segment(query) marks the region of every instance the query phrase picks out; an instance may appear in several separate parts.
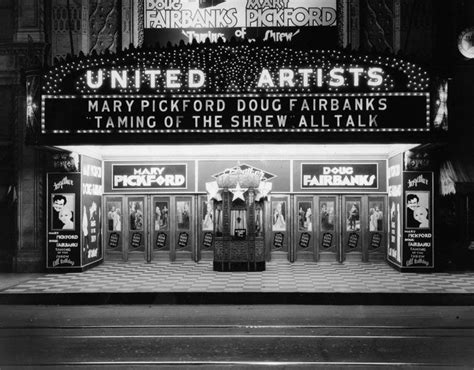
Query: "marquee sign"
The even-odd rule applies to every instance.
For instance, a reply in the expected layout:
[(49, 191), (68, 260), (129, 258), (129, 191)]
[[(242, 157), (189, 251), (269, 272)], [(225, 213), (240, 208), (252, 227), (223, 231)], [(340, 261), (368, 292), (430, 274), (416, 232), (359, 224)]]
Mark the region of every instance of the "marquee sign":
[(307, 163), (301, 163), (301, 189), (378, 189), (378, 167), (376, 163), (365, 164), (343, 163), (327, 163), (323, 164)]
[(258, 44), (217, 43), (159, 50), (144, 49), (127, 51), (119, 54), (83, 57), (59, 64), (44, 74), (41, 104), (40, 135), (57, 138), (90, 137), (99, 142), (101, 137), (130, 135), (144, 137), (151, 141), (165, 141), (168, 135), (204, 134), (257, 133), (279, 134), (292, 133), (304, 135), (321, 132), (426, 132), (431, 130), (430, 107), (430, 79), (427, 72), (413, 64), (394, 57), (372, 57), (361, 54), (348, 54), (338, 51), (309, 51)]
[(155, 42), (166, 43), (190, 42), (194, 41), (203, 42), (209, 39), (212, 43), (221, 38), (228, 41), (232, 38), (254, 41), (258, 39), (302, 43), (310, 40), (316, 29), (323, 40), (329, 40), (335, 44), (337, 36), (337, 0), (199, 0), (141, 0), (140, 3), (143, 7), (145, 44), (153, 45)]
[(114, 164), (112, 167), (112, 190), (137, 189), (187, 189), (187, 168), (186, 164), (164, 164), (142, 165), (127, 164), (119, 165)]

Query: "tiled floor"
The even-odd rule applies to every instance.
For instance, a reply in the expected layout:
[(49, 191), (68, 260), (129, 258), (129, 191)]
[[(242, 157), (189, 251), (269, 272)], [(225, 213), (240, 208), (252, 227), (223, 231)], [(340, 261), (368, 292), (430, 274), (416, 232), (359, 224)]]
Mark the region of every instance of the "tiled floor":
[(181, 262), (156, 262), (148, 264), (144, 262), (107, 262), (90, 270), (80, 273), (56, 274), (46, 274), (4, 289), (1, 293), (81, 293), (92, 292), (111, 293), (134, 292), (298, 292), (306, 292), (397, 293), (474, 293), (474, 272), (456, 273), (400, 273), (384, 263), (350, 263), (344, 264), (299, 262), (291, 264), (285, 261), (267, 263), (267, 269), (263, 272), (215, 272), (212, 268), (212, 262), (204, 261), (197, 263), (189, 261)]

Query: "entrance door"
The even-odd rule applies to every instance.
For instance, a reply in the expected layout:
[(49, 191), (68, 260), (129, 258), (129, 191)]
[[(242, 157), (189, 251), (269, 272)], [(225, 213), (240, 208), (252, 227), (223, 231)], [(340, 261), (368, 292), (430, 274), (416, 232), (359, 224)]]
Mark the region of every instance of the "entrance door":
[(364, 217), (367, 213), (365, 202), (362, 201), (362, 196), (343, 196), (342, 199), (342, 244), (341, 249), (342, 253), (340, 262), (347, 260), (350, 261), (363, 261), (363, 248), (365, 236), (365, 231), (367, 227), (367, 217)]
[(193, 217), (194, 207), (193, 196), (176, 196), (172, 198), (174, 199), (172, 210), (174, 214), (174, 224), (173, 231), (174, 237), (171, 246), (171, 260), (180, 259), (192, 259), (196, 260), (196, 253), (194, 239), (195, 218)]
[(388, 242), (387, 238), (388, 222), (388, 211), (386, 203), (386, 196), (368, 196), (368, 239), (366, 242), (366, 256), (365, 260), (370, 261), (385, 260), (386, 256), (386, 246)]
[(341, 228), (340, 215), (340, 196), (329, 195), (327, 196), (318, 196), (318, 208), (317, 206), (318, 214), (316, 226), (318, 231), (317, 236), (317, 246), (318, 260), (323, 261), (335, 261), (342, 262), (342, 252), (340, 246), (340, 232)]
[(151, 241), (150, 241), (153, 251), (152, 259), (156, 260), (167, 260), (171, 259), (170, 252), (171, 228), (170, 209), (171, 207), (170, 196), (151, 196), (151, 205), (150, 210), (152, 214), (152, 224)]
[(385, 259), (387, 238), (386, 209), (386, 196), (382, 195), (296, 195), (294, 201), (293, 211), (294, 222), (290, 248), (292, 260), (310, 260), (328, 262), (358, 261), (363, 262)]
[(215, 206), (215, 201), (212, 199), (207, 201), (207, 196), (200, 195), (198, 199), (198, 232), (197, 259), (198, 261), (202, 259), (207, 260), (213, 260), (213, 254), (216, 226), (217, 228), (217, 223), (220, 218), (219, 210)]
[(191, 259), (195, 258), (195, 233), (194, 200), (192, 196), (125, 195), (121, 196), (105, 196), (106, 213), (104, 240), (106, 247), (106, 258), (113, 259), (120, 259), (124, 261), (133, 260), (144, 260), (149, 262), (153, 260), (169, 260), (173, 261), (178, 258)]
[(127, 250), (125, 240), (125, 227), (124, 223), (125, 205), (125, 199), (121, 196), (113, 196), (105, 197), (105, 208), (104, 217), (105, 219), (103, 223), (105, 229), (103, 234), (104, 236), (104, 240), (106, 259), (117, 260), (117, 259), (126, 260), (127, 256)]
[(314, 202), (314, 196), (295, 196), (295, 207), (292, 208), (296, 211), (294, 218), (295, 222), (294, 229), (294, 236), (293, 238), (294, 248), (297, 260), (311, 260), (309, 261), (317, 260), (317, 255), (315, 249), (315, 242), (314, 221), (314, 209), (315, 211)]
[(266, 260), (268, 261), (272, 259), (290, 259), (289, 253), (291, 240), (291, 227), (290, 197), (286, 195), (272, 195), (269, 202), (267, 202), (267, 212), (265, 212), (267, 221), (264, 234), (269, 236), (266, 240)]

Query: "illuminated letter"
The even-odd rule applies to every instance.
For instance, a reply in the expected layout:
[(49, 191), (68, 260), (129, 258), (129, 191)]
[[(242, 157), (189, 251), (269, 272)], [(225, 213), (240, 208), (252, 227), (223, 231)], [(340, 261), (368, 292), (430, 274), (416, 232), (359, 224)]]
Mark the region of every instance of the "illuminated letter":
[(303, 87), (308, 87), (309, 85), (309, 76), (312, 72), (313, 74), (313, 69), (298, 69), (298, 73), (302, 74), (303, 80)]
[(178, 78), (180, 74), (180, 70), (167, 70), (166, 73), (166, 86), (169, 88), (180, 88), (181, 86), (180, 81), (179, 83)]
[(294, 87), (294, 82), (293, 80), (294, 76), (294, 72), (290, 69), (280, 69), (279, 74), (279, 83), (280, 87), (284, 87), (285, 86), (285, 82), (289, 84), (287, 85), (290, 87)]
[(344, 77), (341, 75), (344, 73), (344, 69), (340, 68), (334, 68), (330, 71), (330, 75), (331, 79), (329, 83), (330, 86), (339, 87), (343, 85), (344, 83)]
[(144, 73), (149, 76), (150, 82), (150, 88), (155, 88), (156, 86), (156, 76), (160, 75), (162, 71), (158, 70), (145, 70)]
[(87, 84), (90, 88), (95, 89), (97, 89), (101, 87), (103, 83), (103, 73), (101, 69), (98, 70), (97, 78), (97, 82), (95, 84), (92, 80), (92, 71), (87, 71), (86, 76)]
[(369, 68), (368, 73), (369, 78), (368, 85), (370, 86), (374, 86), (374, 87), (382, 85), (383, 81), (383, 71), (382, 69), (378, 67), (373, 67), (375, 68)]
[(354, 78), (353, 79), (353, 86), (359, 86), (359, 78), (360, 74), (362, 74), (364, 70), (363, 68), (349, 68), (349, 72), (353, 74)]
[(121, 76), (118, 71), (112, 70), (111, 73), (111, 87), (113, 88), (117, 88), (117, 81), (120, 86), (120, 87), (125, 88), (127, 87), (127, 71), (121, 71)]
[[(199, 88), (204, 86), (205, 78), (203, 71), (199, 70), (189, 70), (188, 76), (189, 86), (191, 88)], [(195, 82), (195, 80), (197, 76), (197, 80)]]
[(259, 81), (258, 82), (257, 87), (264, 87), (264, 85), (268, 85), (268, 87), (274, 87), (274, 82), (273, 84), (272, 78), (268, 70), (269, 69), (263, 69), (260, 75)]

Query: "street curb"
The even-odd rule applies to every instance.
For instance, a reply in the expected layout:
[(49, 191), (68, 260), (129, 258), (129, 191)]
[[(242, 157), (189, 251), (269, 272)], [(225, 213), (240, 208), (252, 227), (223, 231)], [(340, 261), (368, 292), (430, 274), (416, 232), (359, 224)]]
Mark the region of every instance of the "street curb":
[(15, 293), (11, 294), (0, 293), (0, 305), (117, 305), (121, 304), (134, 305), (179, 305), (196, 304), (211, 305), (220, 304), (241, 305), (264, 304), (305, 305), (390, 305), (397, 306), (401, 305), (452, 306), (465, 306), (474, 305), (474, 294), (468, 293), (279, 293), (263, 292), (193, 293), (184, 292), (164, 293), (100, 293), (39, 293), (27, 294)]

